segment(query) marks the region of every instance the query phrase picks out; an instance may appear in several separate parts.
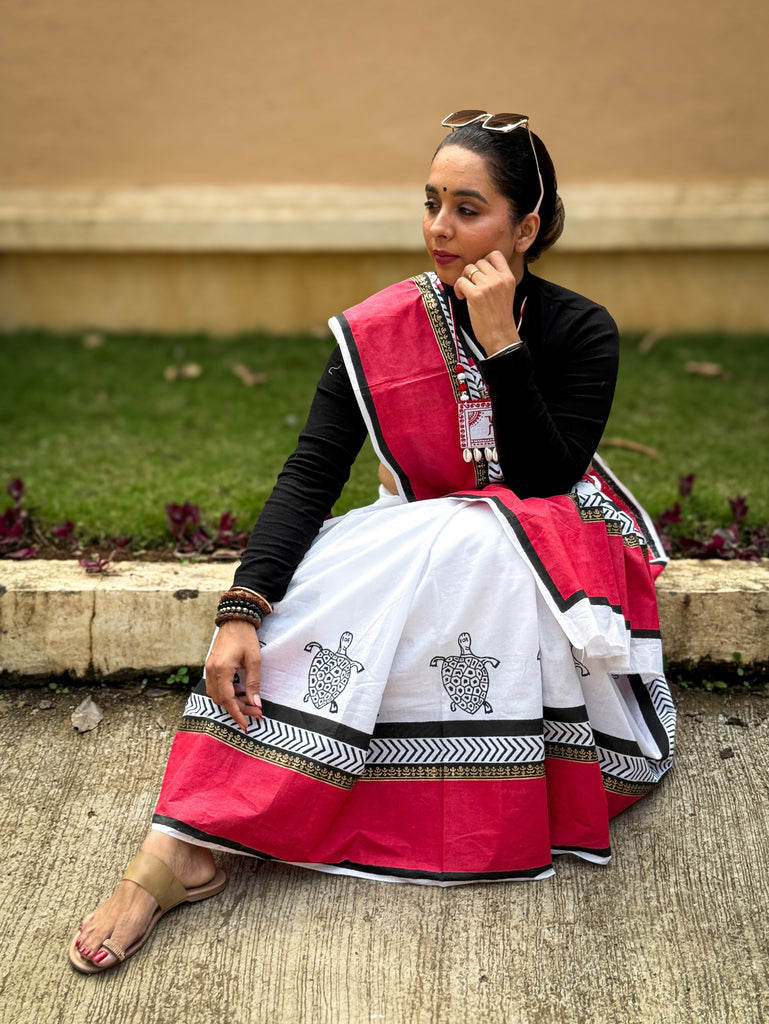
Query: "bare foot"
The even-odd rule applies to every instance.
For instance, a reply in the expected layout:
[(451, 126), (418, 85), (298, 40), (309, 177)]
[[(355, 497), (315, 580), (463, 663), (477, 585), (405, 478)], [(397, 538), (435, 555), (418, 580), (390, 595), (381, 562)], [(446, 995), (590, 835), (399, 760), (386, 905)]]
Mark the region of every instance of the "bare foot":
[[(126, 950), (145, 933), (158, 906), (151, 894), (134, 882), (121, 879), (112, 895), (93, 912), (83, 918), (76, 940), (76, 947), (81, 957), (103, 968), (110, 966), (117, 960), (114, 954), (101, 946), (107, 938)], [(213, 854), (206, 848), (186, 843), (153, 829), (142, 844), (141, 849), (152, 854), (168, 865), (186, 888), (203, 885), (212, 878), (216, 870)]]

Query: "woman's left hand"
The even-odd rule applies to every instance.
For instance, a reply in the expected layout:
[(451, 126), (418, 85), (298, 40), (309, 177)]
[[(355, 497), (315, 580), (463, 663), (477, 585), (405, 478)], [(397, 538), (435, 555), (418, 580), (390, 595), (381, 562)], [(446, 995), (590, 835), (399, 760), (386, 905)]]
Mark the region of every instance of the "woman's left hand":
[(513, 312), (513, 302), (517, 282), (503, 254), (498, 251), (492, 251), (486, 257), (467, 265), (453, 287), (459, 297), (467, 300), (470, 318), (476, 337), (488, 357), (519, 340)]

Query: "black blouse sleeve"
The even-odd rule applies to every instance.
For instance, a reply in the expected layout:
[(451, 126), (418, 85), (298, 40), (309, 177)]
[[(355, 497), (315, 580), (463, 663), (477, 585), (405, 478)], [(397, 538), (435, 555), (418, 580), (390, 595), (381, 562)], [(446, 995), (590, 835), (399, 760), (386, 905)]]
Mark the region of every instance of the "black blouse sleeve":
[(365, 440), (366, 430), (338, 345), (333, 351), (317, 387), (306, 425), (300, 435), (296, 449), (286, 462), (252, 532), (241, 563), (235, 574), (235, 584), (255, 590), (272, 602), (282, 598), (297, 567), (335, 503), (349, 477), (351, 467)]
[(511, 353), (484, 360), (480, 366), (491, 397), (498, 454), (506, 484), (521, 498), (565, 493), (578, 481), (588, 466), (604, 430), (612, 404), (618, 366), (618, 331), (608, 311), (566, 290), (553, 288), (554, 294), (543, 293), (530, 321), (520, 331), (526, 343)]

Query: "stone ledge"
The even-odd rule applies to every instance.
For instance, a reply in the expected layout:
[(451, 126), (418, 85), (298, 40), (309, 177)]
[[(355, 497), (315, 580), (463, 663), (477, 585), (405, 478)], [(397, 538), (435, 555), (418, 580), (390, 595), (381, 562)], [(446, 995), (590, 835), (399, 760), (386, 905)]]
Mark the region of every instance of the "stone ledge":
[(0, 562), (0, 672), (21, 676), (69, 674), (77, 678), (118, 676), (129, 673), (162, 673), (186, 665), (201, 665), (205, 659), (219, 595), (231, 585), (233, 564), (177, 565), (173, 563), (118, 562), (108, 575), (87, 574), (76, 562), (34, 560), (15, 564)]
[(727, 562), (695, 560), (677, 560), (670, 563), (656, 582), (660, 619), (665, 654), (670, 664), (734, 665), (734, 653), (739, 653), (744, 665), (767, 665), (769, 661), (769, 558), (758, 562), (739, 561)]
[[(79, 679), (170, 673), (182, 665), (198, 666), (204, 663), (219, 595), (231, 584), (233, 564), (117, 563), (109, 575), (88, 575), (75, 562), (34, 560), (27, 562), (0, 561), (0, 675), (23, 678), (68, 674)], [(666, 656), (671, 665), (733, 666), (734, 652), (739, 652), (745, 667), (769, 665), (769, 560), (754, 562), (672, 561), (657, 582), (662, 633)]]
[[(423, 252), (421, 183), (408, 186), (388, 187), (277, 185), (241, 187), (196, 187), (0, 189), (0, 249), (9, 252), (241, 252), (254, 253)], [(725, 183), (659, 183), (623, 182), (566, 185), (561, 190), (567, 211), (565, 232), (556, 249), (561, 252), (586, 252), (765, 249), (769, 246), (769, 180)]]

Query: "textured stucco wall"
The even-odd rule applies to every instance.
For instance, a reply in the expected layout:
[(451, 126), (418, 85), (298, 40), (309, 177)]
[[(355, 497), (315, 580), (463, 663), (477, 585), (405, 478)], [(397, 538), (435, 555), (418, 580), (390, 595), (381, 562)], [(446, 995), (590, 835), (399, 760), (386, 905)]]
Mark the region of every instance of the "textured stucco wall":
[[(766, 270), (769, 259), (769, 79), (764, 66), (769, 36), (769, 8), (763, 0), (699, 4), (689, 0), (648, 0), (642, 7), (605, 0), (552, 0), (547, 4), (450, 0), (426, 7), (400, 0), (375, 5), (354, 0), (283, 0), (0, 0), (0, 330), (19, 326), (199, 329), (222, 332), (257, 326), (282, 328), (322, 324), (330, 313), (425, 265), (419, 238), (420, 194), (444, 114), (465, 105), (526, 112), (551, 149), (567, 204), (566, 232), (556, 252), (540, 269), (608, 304), (622, 327), (767, 329)], [(296, 279), (304, 283), (302, 302), (296, 303)]]
[(641, 7), (608, 0), (552, 0), (547, 4), (449, 0), (425, 7), (403, 0), (376, 5), (350, 0), (259, 2), (247, 0), (0, 0), (0, 187), (137, 184), (333, 183), (369, 185), (423, 182), (441, 115), (464, 105), (527, 112), (553, 152), (562, 181), (722, 182), (766, 178), (769, 161), (767, 48), (769, 8), (762, 0), (702, 4), (687, 0), (649, 0)]

